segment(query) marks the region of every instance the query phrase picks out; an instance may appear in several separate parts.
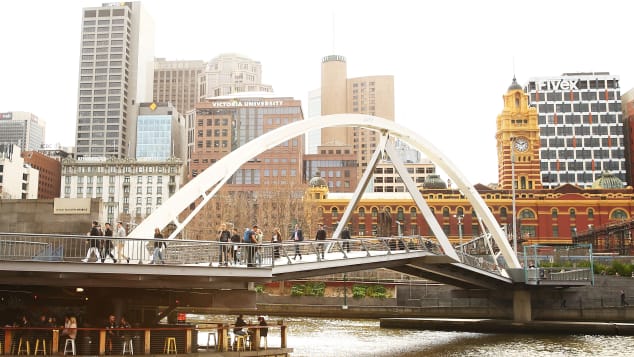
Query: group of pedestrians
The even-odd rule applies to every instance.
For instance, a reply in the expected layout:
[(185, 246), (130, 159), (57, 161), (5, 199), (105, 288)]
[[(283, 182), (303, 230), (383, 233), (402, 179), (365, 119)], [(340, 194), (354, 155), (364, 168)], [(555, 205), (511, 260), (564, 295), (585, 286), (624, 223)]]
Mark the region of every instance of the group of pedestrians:
[[(124, 258), (128, 264), (130, 260), (124, 253), (125, 242), (126, 232), (121, 221), (117, 223), (116, 231), (114, 231), (109, 223), (105, 223), (103, 230), (97, 221), (93, 221), (91, 229), (88, 233), (91, 238), (87, 239), (88, 248), (86, 256), (82, 261), (87, 262), (91, 259), (94, 254), (97, 262), (105, 263), (106, 259), (109, 258), (115, 263), (118, 261), (123, 262)], [(112, 252), (115, 248), (113, 237), (120, 238), (116, 240), (117, 259)], [(92, 238), (94, 237), (105, 237), (103, 238)]]
[[(261, 228), (256, 225), (250, 228), (246, 228), (241, 237), (235, 227), (229, 230), (226, 223), (222, 223), (217, 230), (217, 241), (222, 244), (220, 245), (218, 261), (219, 266), (227, 266), (231, 264), (238, 265), (243, 258), (248, 267), (252, 267), (261, 266), (264, 253), (261, 244), (265, 242), (264, 234)], [(304, 235), (298, 223), (294, 227), (290, 234), (289, 240), (295, 242), (293, 260), (302, 259), (302, 252), (300, 243), (304, 241)], [(318, 259), (325, 259), (327, 233), (324, 225), (320, 223), (315, 238), (318, 243), (316, 247)], [(271, 253), (274, 260), (280, 258), (280, 244), (285, 240), (279, 227), (275, 227), (271, 234), (269, 242), (273, 244)], [(345, 240), (342, 246), (346, 252), (350, 253), (350, 244), (348, 240), (351, 238), (348, 228), (344, 227), (340, 237)], [(241, 246), (235, 243), (246, 243), (250, 245)]]

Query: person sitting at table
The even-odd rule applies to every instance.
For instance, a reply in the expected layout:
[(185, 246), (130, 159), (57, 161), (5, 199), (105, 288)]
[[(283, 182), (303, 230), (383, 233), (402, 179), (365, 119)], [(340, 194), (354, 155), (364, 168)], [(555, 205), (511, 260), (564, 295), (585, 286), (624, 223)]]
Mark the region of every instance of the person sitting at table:
[(241, 328), (247, 325), (244, 319), (242, 314), (240, 314), (237, 318), (235, 322), (233, 331), (234, 335), (240, 335), (244, 336), (248, 333)]

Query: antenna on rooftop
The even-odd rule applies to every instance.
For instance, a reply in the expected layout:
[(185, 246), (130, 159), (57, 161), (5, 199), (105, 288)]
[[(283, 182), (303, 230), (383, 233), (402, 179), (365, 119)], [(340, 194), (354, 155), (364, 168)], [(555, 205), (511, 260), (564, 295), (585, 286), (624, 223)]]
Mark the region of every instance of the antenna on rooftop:
[(333, 10), (332, 15), (332, 52), (330, 53), (334, 54), (336, 53), (335, 42), (336, 35), (335, 24), (335, 14)]

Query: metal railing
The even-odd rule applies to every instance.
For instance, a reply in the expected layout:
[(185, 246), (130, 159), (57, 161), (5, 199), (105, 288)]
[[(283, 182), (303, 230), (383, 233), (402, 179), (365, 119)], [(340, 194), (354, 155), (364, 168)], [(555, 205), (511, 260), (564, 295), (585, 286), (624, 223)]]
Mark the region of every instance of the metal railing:
[[(282, 264), (299, 264), (316, 260), (349, 259), (365, 257), (408, 253), (414, 251), (424, 251), (436, 254), (442, 254), (439, 246), (429, 239), (418, 236), (414, 236), (336, 240), (330, 239), (324, 241), (308, 240), (299, 242), (291, 241), (255, 244), (243, 243), (224, 243), (215, 241), (122, 238), (85, 236), (9, 233), (0, 233), (0, 261), (92, 262), (115, 263), (113, 262), (143, 264), (158, 263), (176, 265), (198, 265), (215, 266), (224, 265), (237, 267), (270, 266)], [(162, 261), (155, 261), (155, 249), (158, 245)], [(300, 260), (294, 259), (296, 254), (305, 258)], [(104, 247), (111, 247), (108, 252)]]

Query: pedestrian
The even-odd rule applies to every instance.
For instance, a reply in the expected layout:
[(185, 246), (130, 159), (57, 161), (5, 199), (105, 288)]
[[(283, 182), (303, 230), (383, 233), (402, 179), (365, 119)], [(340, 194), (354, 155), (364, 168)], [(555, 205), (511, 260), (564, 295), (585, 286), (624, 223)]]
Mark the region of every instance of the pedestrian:
[[(302, 241), (303, 241), (303, 233), (298, 224), (295, 224), (295, 227), (293, 232), (291, 236), (291, 238), (294, 242), (298, 243)], [(300, 244), (295, 244), (295, 254), (293, 260), (297, 260), (296, 259), (299, 254), (299, 258), (301, 261), (302, 257), (300, 249)]]
[(341, 238), (344, 240), (342, 248), (343, 249), (348, 253), (350, 252), (350, 245), (349, 241), (351, 238), (351, 236), (349, 230), (347, 226), (345, 226), (341, 234)]
[(231, 242), (233, 243), (232, 250), (233, 263), (235, 265), (239, 264), (240, 260), (240, 256), (239, 245), (237, 245), (241, 242), (241, 238), (237, 228), (233, 228), (233, 233), (231, 237)]
[(229, 230), (227, 230), (227, 225), (223, 223), (220, 227), (218, 231), (217, 237), (220, 244), (219, 251), (219, 266), (228, 266), (229, 259), (231, 252), (231, 245), (228, 244), (231, 238), (231, 234)]
[(282, 241), (282, 237), (280, 229), (281, 228), (275, 227), (272, 236), (271, 241), (274, 245), (273, 250), (273, 258), (276, 259), (280, 257), (280, 245)]
[[(316, 238), (315, 236), (316, 241), (325, 241), (326, 239), (326, 232), (323, 224), (319, 224), (319, 227), (316, 233)], [(320, 253), (321, 255), (321, 259), (324, 259), (324, 249), (325, 243), (318, 243), (317, 246), (317, 258), (319, 259)]]
[(621, 290), (620, 292), (620, 296), (621, 306), (626, 306), (630, 305), (626, 302), (626, 298), (624, 290)]
[[(102, 259), (99, 251), (100, 239), (92, 238), (87, 241), (89, 245), (89, 248), (87, 252), (86, 257), (81, 261), (86, 262), (90, 259), (93, 254), (96, 256), (98, 262)], [(97, 221), (93, 221), (91, 230), (88, 234), (89, 236), (94, 237), (101, 236), (100, 232), (98, 228), (99, 225)]]
[(117, 261), (112, 252), (112, 250), (114, 247), (112, 240), (113, 234), (110, 223), (105, 223), (104, 237), (108, 237), (103, 241), (103, 249), (101, 262), (104, 263), (106, 259), (106, 258), (110, 257), (113, 261), (115, 264)]
[[(162, 248), (166, 248), (166, 245), (164, 241), (158, 241), (158, 240), (154, 242), (154, 248), (152, 264), (165, 264), (164, 259)], [(155, 228), (154, 238), (157, 239), (162, 239), (164, 238), (159, 228), (157, 228), (159, 227)]]
[(128, 264), (130, 260), (128, 256), (126, 256), (124, 251), (125, 245), (125, 241), (124, 239), (127, 235), (125, 228), (123, 226), (121, 221), (119, 221), (118, 223), (117, 221), (116, 233), (116, 237), (120, 239), (117, 240), (117, 258), (120, 262), (124, 261), (121, 259), (124, 258), (125, 259)]

